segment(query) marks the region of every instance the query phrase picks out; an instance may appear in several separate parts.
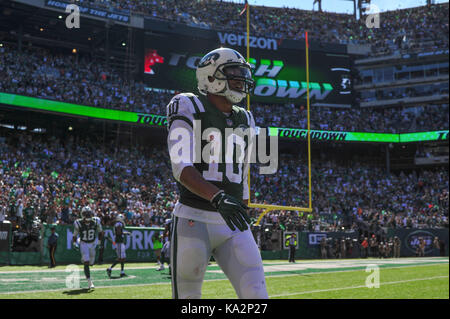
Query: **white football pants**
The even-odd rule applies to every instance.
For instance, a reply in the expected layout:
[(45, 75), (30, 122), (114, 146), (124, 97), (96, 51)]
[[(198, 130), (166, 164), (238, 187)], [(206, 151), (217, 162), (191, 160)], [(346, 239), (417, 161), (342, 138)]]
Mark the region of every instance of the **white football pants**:
[(226, 225), (204, 223), (174, 216), (174, 222), (172, 230), (171, 248), (171, 266), (173, 299), (201, 299), (201, 290), (204, 277), (211, 254), (230, 281), (240, 299), (267, 299), (268, 297), (261, 256), (250, 229), (242, 232), (237, 229), (233, 231)]

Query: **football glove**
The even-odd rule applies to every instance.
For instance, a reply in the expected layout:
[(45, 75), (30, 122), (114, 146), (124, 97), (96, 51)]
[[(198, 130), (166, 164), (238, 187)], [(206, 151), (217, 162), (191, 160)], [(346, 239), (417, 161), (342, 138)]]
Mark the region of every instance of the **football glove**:
[(233, 231), (237, 228), (241, 231), (244, 231), (248, 229), (247, 222), (249, 225), (251, 221), (246, 212), (248, 208), (246, 205), (232, 196), (228, 195), (222, 190), (215, 194), (211, 200), (212, 205), (221, 215), (230, 229)]
[(77, 242), (73, 242), (73, 247), (75, 251), (79, 251), (79, 244)]

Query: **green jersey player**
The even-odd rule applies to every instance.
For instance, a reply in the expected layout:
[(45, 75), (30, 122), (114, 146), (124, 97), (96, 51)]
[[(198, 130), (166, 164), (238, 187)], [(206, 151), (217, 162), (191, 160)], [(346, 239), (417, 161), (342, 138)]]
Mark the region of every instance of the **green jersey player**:
[(121, 270), (120, 277), (126, 276), (124, 269), (124, 265), (126, 257), (125, 235), (130, 235), (130, 232), (125, 231), (125, 219), (123, 214), (119, 214), (116, 219), (113, 230), (115, 239), (115, 242), (108, 238), (112, 243), (113, 247), (116, 251), (117, 256), (117, 260), (106, 270), (108, 277), (111, 278), (112, 269), (116, 264), (121, 263)]
[(99, 239), (101, 239), (103, 235), (103, 232), (100, 220), (98, 217), (94, 217), (91, 207), (87, 206), (82, 209), (81, 214), (82, 218), (78, 219), (74, 222), (73, 243), (76, 246), (78, 246), (77, 241), (77, 237), (79, 234), (79, 242), (80, 240), (79, 248), (81, 253), (82, 261), (84, 265), (84, 272), (89, 284), (89, 289), (94, 289), (94, 284), (90, 277), (90, 269), (89, 267), (93, 265), (95, 261), (95, 257), (96, 247)]
[(255, 125), (252, 113), (235, 105), (245, 98), (253, 86), (250, 66), (238, 51), (226, 48), (221, 48), (210, 52), (200, 60), (196, 72), (200, 96), (189, 93), (177, 94), (167, 106), (168, 126), (169, 130), (168, 144), (173, 174), (179, 185), (180, 198), (173, 211), (174, 217), (171, 245), (171, 265), (173, 298), (200, 298), (203, 279), (211, 254), (230, 280), (239, 298), (268, 298), (261, 257), (249, 227), (250, 220), (246, 212), (249, 195), (247, 180), (248, 164), (248, 156), (252, 143), (252, 134), (247, 133), (254, 131)]

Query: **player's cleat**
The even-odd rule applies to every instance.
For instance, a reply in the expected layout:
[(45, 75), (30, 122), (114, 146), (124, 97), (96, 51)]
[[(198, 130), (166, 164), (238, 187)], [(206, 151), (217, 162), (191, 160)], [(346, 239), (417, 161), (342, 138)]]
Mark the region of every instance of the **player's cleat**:
[(87, 287), (90, 289), (94, 289), (95, 287), (91, 279), (88, 279), (89, 286)]
[(157, 271), (161, 271), (165, 269), (164, 265), (161, 265), (159, 269), (157, 269)]
[(121, 279), (122, 277), (126, 277), (127, 275), (125, 273), (121, 273), (120, 275)]
[(111, 278), (111, 272), (112, 272), (110, 268), (107, 268), (106, 271), (109, 278)]

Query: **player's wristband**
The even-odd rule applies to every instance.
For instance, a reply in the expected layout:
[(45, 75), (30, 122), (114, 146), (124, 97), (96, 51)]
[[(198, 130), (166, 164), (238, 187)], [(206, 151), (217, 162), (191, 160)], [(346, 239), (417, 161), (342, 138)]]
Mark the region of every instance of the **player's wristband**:
[(224, 195), (221, 195), (226, 193), (222, 190), (219, 190), (212, 198), (210, 201), (211, 205), (216, 209), (218, 208), (218, 203), (221, 197), (222, 196)]

